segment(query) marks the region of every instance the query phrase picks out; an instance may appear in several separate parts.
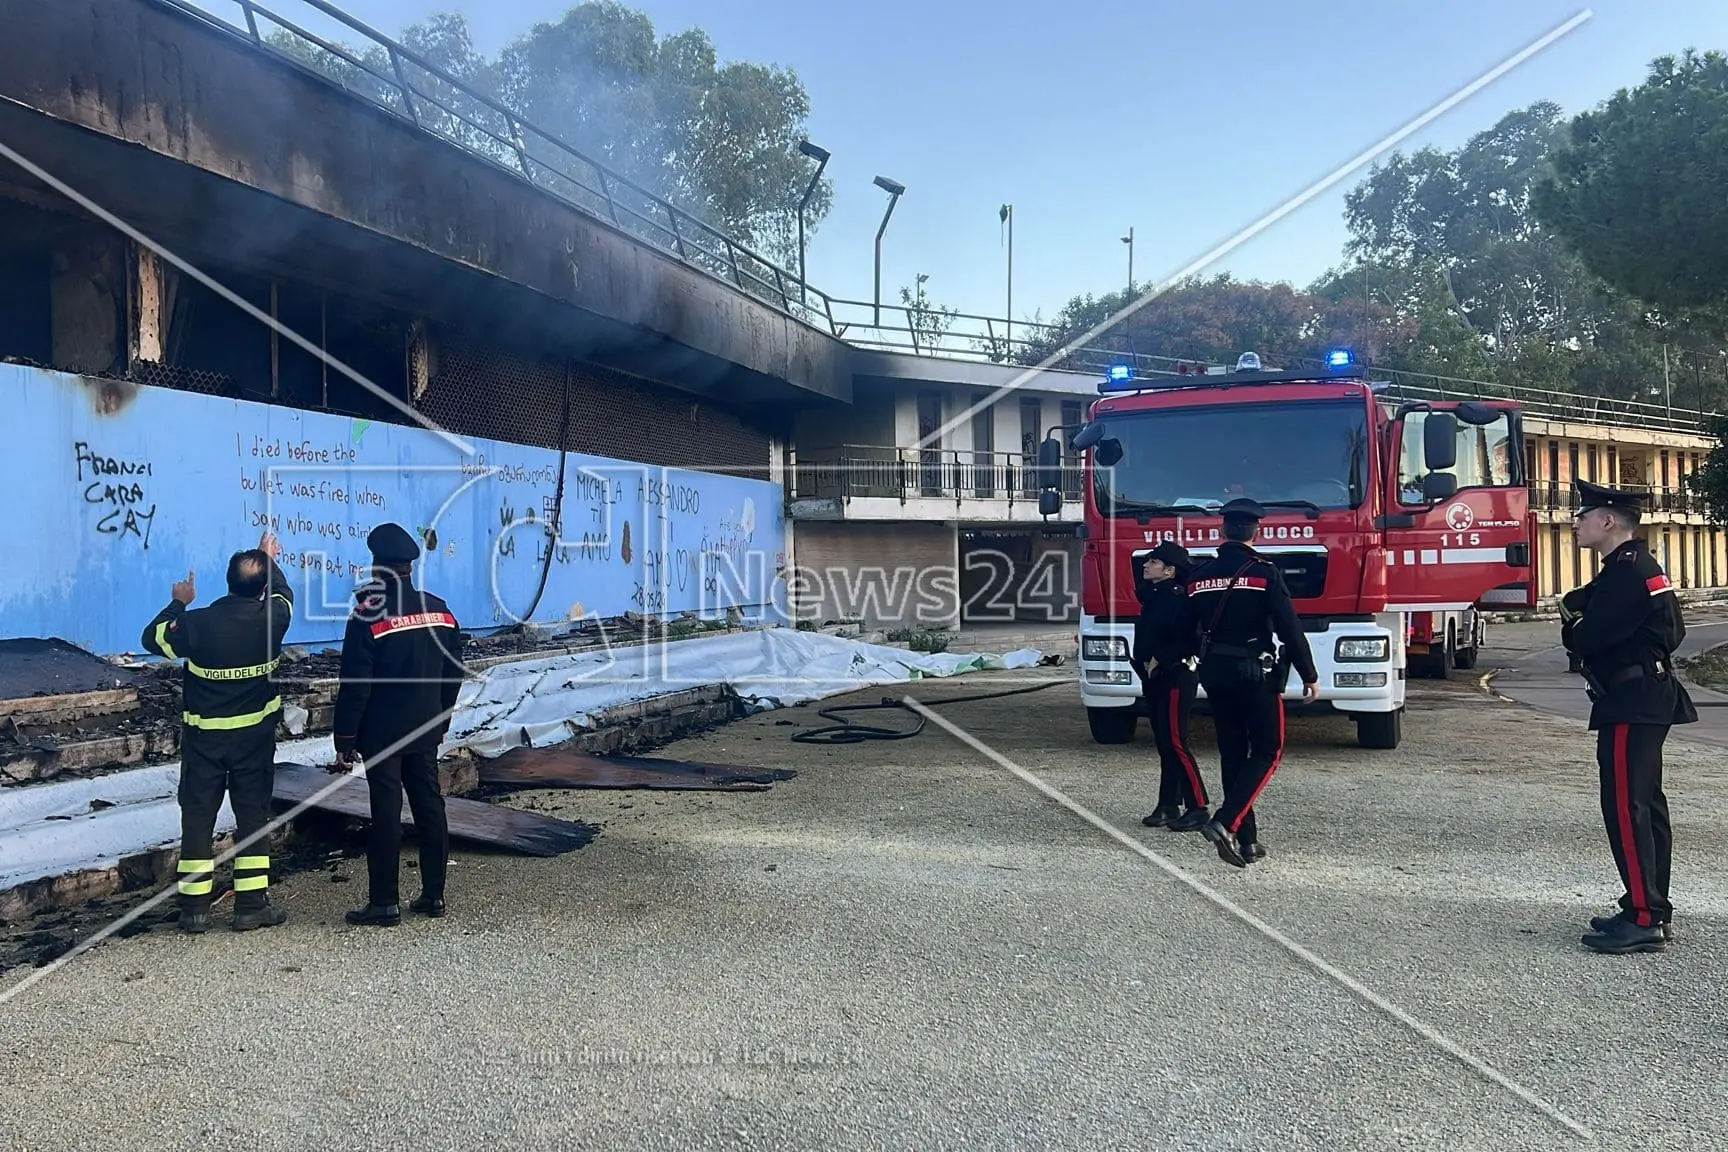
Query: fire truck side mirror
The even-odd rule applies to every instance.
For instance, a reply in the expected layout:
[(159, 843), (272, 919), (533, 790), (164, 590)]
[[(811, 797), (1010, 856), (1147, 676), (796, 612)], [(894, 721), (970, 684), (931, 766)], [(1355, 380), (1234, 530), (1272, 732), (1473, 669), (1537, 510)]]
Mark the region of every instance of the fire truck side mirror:
[(1060, 513), (1062, 504), (1062, 497), (1060, 491), (1054, 488), (1046, 488), (1039, 493), (1039, 515), (1046, 517), (1053, 516)]
[(1458, 422), (1450, 412), (1430, 411), (1425, 414), (1423, 425), (1424, 449), (1424, 463), (1428, 471), (1435, 472), (1454, 467), (1456, 463), (1458, 428)]
[(1040, 443), (1038, 454), (1038, 487), (1044, 491), (1060, 490), (1062, 483), (1061, 472), (1062, 450), (1060, 442), (1053, 437), (1048, 437)]
[(1433, 503), (1449, 499), (1457, 493), (1457, 478), (1450, 473), (1430, 472), (1423, 479), (1422, 489), (1424, 500)]

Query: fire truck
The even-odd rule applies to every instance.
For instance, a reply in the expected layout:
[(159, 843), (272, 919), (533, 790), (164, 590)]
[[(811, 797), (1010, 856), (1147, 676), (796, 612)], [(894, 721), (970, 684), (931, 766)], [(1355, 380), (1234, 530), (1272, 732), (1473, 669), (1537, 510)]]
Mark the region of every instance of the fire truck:
[(1486, 638), (1486, 625), (1483, 611), (1473, 607), (1462, 611), (1424, 611), (1411, 613), (1406, 647), (1408, 672), (1412, 676), (1448, 679), (1454, 670), (1473, 669)]
[(1322, 368), (1305, 371), (1266, 370), (1255, 353), (1243, 354), (1233, 371), (1139, 379), (1130, 365), (1113, 366), (1081, 425), (1052, 427), (1039, 449), (1040, 514), (1061, 512), (1061, 431), (1083, 463), (1079, 687), (1093, 738), (1106, 745), (1131, 742), (1145, 706), (1128, 658), (1138, 605), (1132, 576), (1156, 543), (1175, 539), (1199, 560), (1215, 555), (1222, 538), (1220, 508), (1232, 498), (1251, 497), (1267, 510), (1251, 546), (1280, 567), (1320, 673), (1318, 700), (1303, 705), (1299, 678), (1284, 660), (1283, 697), (1291, 714), (1326, 712), (1352, 717), (1364, 748), (1396, 748), (1401, 739), (1413, 618), (1535, 604), (1534, 530), (1524, 472), (1520, 407), (1500, 399), (1390, 402), (1345, 349), (1328, 353)]

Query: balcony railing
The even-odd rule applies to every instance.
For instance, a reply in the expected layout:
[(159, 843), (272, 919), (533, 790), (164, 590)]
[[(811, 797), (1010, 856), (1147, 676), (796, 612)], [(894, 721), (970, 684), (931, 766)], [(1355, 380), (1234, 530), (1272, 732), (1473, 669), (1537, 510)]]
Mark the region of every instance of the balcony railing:
[[(811, 454), (802, 452), (793, 473), (793, 498), (888, 498), (904, 502), (914, 499), (942, 499), (960, 503), (971, 500), (995, 500), (1036, 504), (1039, 492), (1034, 458), (1018, 453), (848, 445)], [(1071, 459), (1061, 470), (1064, 501), (1073, 502), (1080, 498), (1083, 473), (1079, 459)]]
[[(1616, 485), (1621, 490), (1645, 494), (1647, 498), (1644, 508), (1646, 514), (1659, 513), (1686, 515), (1704, 515), (1707, 510), (1703, 498), (1689, 489), (1678, 486), (1669, 487), (1632, 484)], [(1578, 495), (1571, 485), (1548, 481), (1538, 481), (1530, 485), (1530, 505), (1536, 511), (1575, 512), (1579, 506)]]

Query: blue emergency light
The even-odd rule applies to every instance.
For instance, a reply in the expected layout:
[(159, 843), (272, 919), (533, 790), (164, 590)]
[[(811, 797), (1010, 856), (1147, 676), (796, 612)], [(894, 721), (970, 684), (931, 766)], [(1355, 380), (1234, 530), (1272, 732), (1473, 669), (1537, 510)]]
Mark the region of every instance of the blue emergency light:
[(1110, 366), (1108, 378), (1113, 383), (1121, 382), (1133, 379), (1134, 371), (1132, 366), (1123, 364)]
[(1334, 369), (1347, 367), (1354, 363), (1354, 356), (1348, 349), (1334, 349), (1327, 353), (1325, 361), (1327, 366)]

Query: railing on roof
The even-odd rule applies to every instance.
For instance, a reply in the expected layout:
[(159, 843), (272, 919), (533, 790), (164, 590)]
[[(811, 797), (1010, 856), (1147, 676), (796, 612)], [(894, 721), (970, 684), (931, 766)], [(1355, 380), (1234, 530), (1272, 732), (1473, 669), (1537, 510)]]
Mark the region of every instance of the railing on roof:
[[(308, 71), (393, 114), (676, 257), (687, 264), (817, 326), (834, 327), (827, 317), (827, 296), (711, 224), (582, 153), (504, 105), (325, 0), (271, 0), (304, 13), (308, 9), (366, 42), (359, 53), (309, 28), (259, 0), (152, 0), (247, 41), (255, 48)], [(217, 4), (236, 8), (240, 24), (209, 10)], [(277, 29), (288, 33), (298, 53), (271, 41)]]
[[(1128, 362), (1149, 376), (1176, 375), (1177, 358), (1134, 353), (1118, 336), (1063, 349), (1066, 334), (1059, 326), (903, 305), (843, 300), (828, 295), (695, 215), (594, 160), (433, 63), (324, 0), (270, 0), (315, 12), (370, 44), (363, 56), (273, 10), (264, 0), (148, 0), (186, 14), (324, 79), (666, 252), (693, 267), (858, 347), (1025, 367), (1051, 359), (1050, 368), (1101, 373), (1111, 365)], [(1390, 395), (1419, 399), (1499, 396), (1520, 401), (1532, 415), (1606, 425), (1630, 422), (1662, 430), (1703, 432), (1707, 414), (1657, 404), (1390, 371)], [(286, 32), (311, 55), (299, 56), (271, 42), (269, 25)], [(234, 24), (201, 5), (233, 6), (244, 23)], [(1435, 387), (1405, 382), (1423, 378), (1453, 387)]]

